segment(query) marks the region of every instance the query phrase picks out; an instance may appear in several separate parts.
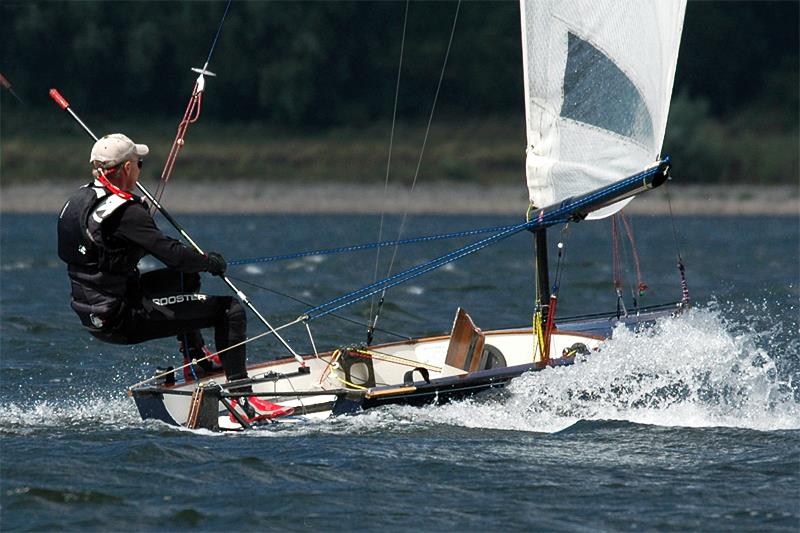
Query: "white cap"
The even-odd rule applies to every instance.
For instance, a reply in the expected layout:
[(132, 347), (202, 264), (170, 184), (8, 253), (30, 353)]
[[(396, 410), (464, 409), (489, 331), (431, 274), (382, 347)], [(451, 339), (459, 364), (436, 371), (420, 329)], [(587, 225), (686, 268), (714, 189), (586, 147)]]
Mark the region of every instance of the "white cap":
[(104, 168), (110, 168), (129, 160), (135, 155), (142, 157), (149, 153), (149, 149), (147, 145), (141, 144), (136, 144), (128, 137), (120, 133), (105, 135), (95, 143), (92, 149), (89, 163), (100, 162)]

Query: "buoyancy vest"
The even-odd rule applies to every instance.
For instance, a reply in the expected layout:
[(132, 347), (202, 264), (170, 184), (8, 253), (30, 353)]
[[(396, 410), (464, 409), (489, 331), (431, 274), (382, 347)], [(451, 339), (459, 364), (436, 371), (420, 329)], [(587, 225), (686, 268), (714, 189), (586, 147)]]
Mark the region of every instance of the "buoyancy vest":
[(106, 226), (114, 213), (118, 213), (125, 204), (141, 200), (136, 197), (126, 199), (111, 193), (95, 182), (82, 187), (69, 198), (61, 210), (58, 223), (58, 255), (68, 266), (68, 273), (71, 284), (71, 306), (86, 327), (103, 329), (112, 325), (119, 314), (130, 284), (138, 279), (137, 263), (145, 254), (144, 250), (129, 243), (113, 241), (107, 238)]

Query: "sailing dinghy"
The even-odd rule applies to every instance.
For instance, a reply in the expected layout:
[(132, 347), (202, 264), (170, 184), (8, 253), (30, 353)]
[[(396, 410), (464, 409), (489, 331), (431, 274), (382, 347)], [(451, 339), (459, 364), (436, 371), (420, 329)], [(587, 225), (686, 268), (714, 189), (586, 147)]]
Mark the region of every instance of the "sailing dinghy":
[[(450, 334), (376, 345), (368, 343), (250, 365), (247, 379), (229, 383), (221, 373), (187, 380), (171, 369), (128, 389), (142, 417), (191, 428), (240, 430), (252, 426), (230, 406), (235, 397), (252, 394), (294, 409), (294, 415), (273, 420), (319, 419), (392, 404), (417, 405), (455, 400), (505, 385), (523, 373), (567, 365), (599, 348), (619, 324), (635, 328), (669, 315), (689, 304), (684, 281), (682, 301), (629, 313), (620, 306), (615, 312), (574, 319), (556, 319), (557, 294), (552, 294), (548, 271), (547, 230), (551, 226), (612, 216), (640, 194), (660, 186), (669, 178), (670, 162), (661, 155), (685, 9), (686, 0), (520, 0), (527, 139), (526, 171), (530, 202), (527, 219), (459, 249), (311, 309), (289, 325), (304, 324), (520, 232), (533, 232), (536, 245), (537, 300), (532, 327), (482, 331), (465, 310), (457, 308)], [(234, 392), (241, 385), (252, 386), (254, 393)]]

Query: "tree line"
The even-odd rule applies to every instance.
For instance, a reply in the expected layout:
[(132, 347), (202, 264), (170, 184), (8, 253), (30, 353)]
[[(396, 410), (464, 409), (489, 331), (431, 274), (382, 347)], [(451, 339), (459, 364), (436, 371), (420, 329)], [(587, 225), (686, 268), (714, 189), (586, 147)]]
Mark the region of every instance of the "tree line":
[[(234, 1), (231, 7), (209, 67), (219, 76), (208, 81), (203, 110), (205, 120), (257, 122), (308, 132), (341, 126), (357, 127), (391, 119), (402, 50), (402, 68), (397, 105), (398, 119), (418, 122), (428, 116), (447, 54), (436, 118), (459, 120), (464, 117), (521, 117), (523, 92), (518, 2), (510, 1), (414, 1)], [(195, 77), (189, 68), (203, 65), (227, 2), (58, 1), (4, 0), (0, 5), (0, 69), (29, 109), (49, 109), (48, 88), (59, 87), (79, 109), (119, 117), (175, 118), (182, 111)], [(738, 162), (726, 170), (721, 162), (731, 135), (744, 139), (742, 149), (770, 162), (767, 181), (797, 175), (797, 152), (785, 153), (797, 136), (800, 111), (798, 64), (800, 3), (793, 1), (690, 1), (687, 9), (675, 85), (674, 113), (667, 139), (680, 154), (708, 162), (707, 175), (747, 179)], [(4, 110), (16, 109), (6, 90), (0, 93)], [(457, 13), (451, 49), (446, 51)], [(409, 14), (403, 40), (406, 6)]]
[[(233, 2), (210, 67), (219, 75), (209, 82), (208, 108), (228, 117), (302, 125), (324, 126), (384, 118), (391, 113), (403, 32), (405, 1), (269, 2)], [(5, 0), (2, 5), (0, 70), (32, 105), (42, 105), (49, 86), (58, 86), (97, 107), (127, 113), (145, 112), (172, 116), (183, 101), (194, 76), (187, 68), (203, 64), (226, 2), (40, 2)], [(789, 115), (797, 116), (798, 2), (689, 2), (675, 87), (676, 92), (709, 101), (709, 112), (718, 117), (758, 103), (767, 108), (779, 106)], [(518, 4), (512, 1), (469, 1), (461, 5), (442, 86), (441, 104), (446, 113), (517, 113), (521, 107), (522, 83)], [(424, 114), (429, 109), (441, 70), (457, 2), (414, 2), (409, 3), (398, 110), (402, 117)]]

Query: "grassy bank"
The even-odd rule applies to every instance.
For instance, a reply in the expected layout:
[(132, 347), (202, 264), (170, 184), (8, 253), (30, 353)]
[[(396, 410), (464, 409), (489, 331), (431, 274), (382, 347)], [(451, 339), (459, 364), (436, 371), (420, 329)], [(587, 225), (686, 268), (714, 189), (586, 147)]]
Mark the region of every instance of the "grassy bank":
[[(524, 216), (528, 206), (527, 192), (523, 186), (440, 181), (420, 183), (412, 193), (408, 187), (390, 185), (386, 190), (382, 184), (333, 183), (261, 182), (249, 180), (225, 181), (224, 186), (217, 182), (174, 183), (161, 201), (173, 213), (265, 214), (270, 213), (302, 214), (313, 213), (342, 214), (459, 214)], [(639, 197), (625, 208), (628, 214), (667, 215), (713, 215), (718, 216), (767, 215), (800, 216), (800, 187), (788, 185), (758, 186), (736, 185), (687, 185), (676, 182), (669, 185), (669, 195), (665, 187)], [(0, 213), (57, 213), (77, 185), (67, 182), (38, 182), (34, 184), (5, 184), (0, 195)], [(156, 184), (149, 180), (146, 184), (153, 191)]]
[[(188, 182), (239, 180), (259, 182), (344, 183), (383, 184), (387, 170), (391, 124), (387, 122), (321, 131), (278, 129), (262, 123), (220, 123), (212, 116), (204, 116), (189, 131), (172, 178)], [(700, 104), (677, 97), (674, 104), (663, 152), (672, 155), (676, 174), (683, 183), (797, 184), (798, 178), (798, 134), (791, 128), (775, 128), (768, 124), (755, 124), (749, 130), (736, 121), (726, 122), (710, 118)], [(525, 135), (522, 117), (480, 119), (439, 118), (434, 122), (422, 152), (425, 135), (424, 123), (400, 123), (395, 129), (391, 159), (390, 184), (410, 185), (419, 165), (420, 182), (446, 181), (480, 184), (524, 184), (524, 161)], [(18, 109), (3, 114), (0, 120), (0, 179), (3, 185), (34, 182), (43, 179), (79, 182), (87, 176), (88, 156), (92, 142), (69, 117), (55, 109), (49, 112), (29, 112)], [(157, 180), (178, 126), (175, 120), (136, 118), (117, 119), (105, 116), (85, 116), (85, 120), (98, 134), (121, 131), (152, 147), (144, 175), (147, 180)]]
[[(386, 176), (391, 124), (383, 123), (361, 128), (340, 128), (323, 131), (278, 130), (263, 124), (219, 124), (208, 117), (190, 127), (172, 178), (191, 181), (237, 180), (273, 181), (383, 183)], [(492, 119), (488, 121), (443, 120), (431, 128), (420, 165), (419, 179), (461, 181), (477, 183), (505, 183), (524, 182), (524, 126), (521, 121)], [(35, 120), (29, 128), (14, 120), (3, 125), (0, 160), (3, 184), (26, 182), (44, 177), (53, 180), (77, 180), (86, 175), (91, 141), (69, 118), (54, 111), (46, 120)], [(108, 117), (86, 117), (86, 121), (98, 133), (121, 131), (151, 147), (151, 155), (147, 158), (145, 176), (157, 178), (173, 141), (177, 124), (171, 121), (120, 120), (107, 127)], [(400, 124), (395, 129), (391, 161), (390, 180), (395, 183), (410, 183), (416, 171), (425, 137), (425, 127)]]

